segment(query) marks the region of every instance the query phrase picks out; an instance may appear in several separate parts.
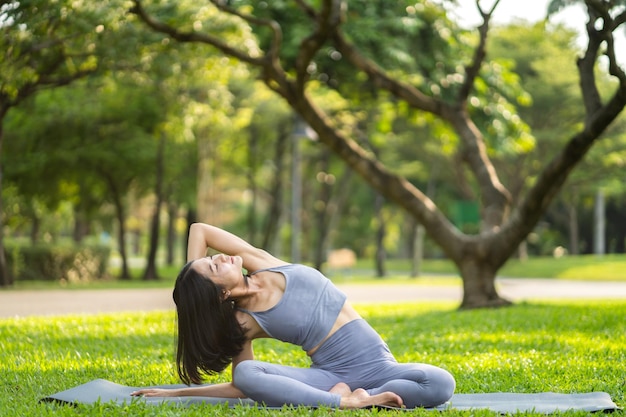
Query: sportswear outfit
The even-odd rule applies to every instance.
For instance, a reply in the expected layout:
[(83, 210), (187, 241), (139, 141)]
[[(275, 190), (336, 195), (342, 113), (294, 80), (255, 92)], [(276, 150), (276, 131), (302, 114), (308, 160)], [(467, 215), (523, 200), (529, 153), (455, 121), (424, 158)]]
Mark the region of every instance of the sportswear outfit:
[[(455, 382), (450, 373), (432, 365), (413, 363), (398, 363), (385, 343), (373, 328), (363, 319), (356, 319), (345, 324), (319, 346), (311, 356), (312, 364), (310, 368), (301, 368), (274, 364), (253, 360), (242, 361), (234, 368), (233, 383), (249, 398), (269, 406), (295, 405), (339, 407), (341, 395), (327, 391), (340, 382), (346, 383), (352, 390), (363, 387), (371, 396), (388, 390), (400, 396), (407, 408), (422, 407), (433, 407), (449, 400), (454, 392)], [(251, 275), (264, 271), (278, 272), (284, 275), (286, 282), (284, 294), (275, 306), (263, 312), (240, 310), (252, 316), (270, 337), (297, 345), (308, 351), (321, 343), (331, 330), (346, 300), (346, 296), (327, 278), (315, 269), (299, 264), (291, 264), (257, 271)]]

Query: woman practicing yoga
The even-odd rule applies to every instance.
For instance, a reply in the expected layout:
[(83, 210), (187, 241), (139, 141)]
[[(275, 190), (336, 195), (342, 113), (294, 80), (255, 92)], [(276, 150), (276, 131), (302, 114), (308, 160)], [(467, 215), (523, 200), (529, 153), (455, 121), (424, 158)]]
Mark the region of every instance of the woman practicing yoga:
[[(201, 383), (202, 375), (222, 372), (232, 361), (232, 382), (179, 389), (142, 389), (132, 394), (147, 396), (203, 396), (251, 399), (269, 406), (293, 405), (356, 408), (377, 405), (401, 407), (434, 407), (451, 399), (455, 386), (454, 378), (445, 370), (428, 364), (402, 364), (397, 362), (382, 339), (346, 301), (346, 296), (318, 271), (307, 266), (285, 262), (226, 231), (207, 224), (195, 223), (190, 228), (188, 247), (188, 261), (178, 276), (173, 293), (178, 315), (177, 369), (181, 380), (187, 384)], [(254, 360), (252, 339), (270, 337), (301, 346), (312, 360), (311, 368), (299, 368), (273, 364)], [(223, 253), (210, 257), (205, 256), (208, 248)]]

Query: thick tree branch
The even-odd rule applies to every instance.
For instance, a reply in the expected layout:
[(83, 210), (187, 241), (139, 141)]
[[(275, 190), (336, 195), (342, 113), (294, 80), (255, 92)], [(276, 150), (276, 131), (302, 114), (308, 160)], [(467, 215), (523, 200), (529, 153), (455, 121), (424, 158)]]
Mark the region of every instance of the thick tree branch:
[(151, 17), (145, 10), (142, 5), (140, 0), (134, 0), (134, 6), (130, 11), (138, 16), (144, 23), (157, 32), (163, 33), (180, 42), (195, 42), (207, 44), (212, 46), (229, 56), (235, 57), (241, 61), (256, 66), (263, 67), (263, 57), (252, 57), (249, 53), (233, 47), (224, 42), (217, 37), (196, 32), (183, 32)]
[(594, 7), (588, 6), (589, 19), (586, 25), (586, 29), (588, 36), (588, 43), (587, 48), (583, 57), (578, 59), (577, 64), (580, 76), (580, 83), (584, 106), (586, 111), (586, 123), (590, 119), (595, 112), (602, 106), (601, 99), (596, 83), (594, 70), (600, 46), (604, 40), (604, 36), (599, 31), (595, 29), (595, 23), (600, 15)]
[[(616, 77), (622, 83), (626, 82), (626, 76), (624, 72), (617, 62), (615, 54), (615, 46), (613, 33), (626, 21), (626, 11), (623, 12), (614, 19), (610, 13), (610, 5), (604, 2), (593, 0), (587, 0), (588, 8), (593, 10), (597, 15), (596, 21), (598, 17), (602, 20), (602, 28), (596, 30), (601, 39), (603, 39), (606, 43), (606, 50), (605, 54), (609, 60), (609, 70), (610, 74)], [(589, 10), (590, 17), (592, 16), (592, 10)]]
[(603, 106), (590, 115), (583, 131), (573, 137), (564, 148), (546, 167), (537, 180), (534, 186), (519, 205), (494, 241), (495, 247), (514, 249), (511, 245), (517, 245), (532, 229), (560, 189), (573, 169), (582, 159), (590, 148), (599, 138), (606, 129), (621, 113), (626, 105), (626, 83), (620, 83), (611, 99)]
[(607, 49), (605, 53), (609, 60), (609, 73), (617, 78), (621, 84), (626, 84), (626, 75), (624, 71), (620, 66), (615, 55), (615, 45), (613, 33), (618, 30), (620, 26), (626, 22), (626, 11), (624, 11), (613, 20), (608, 12), (606, 13), (609, 17), (605, 17), (603, 31), (606, 37)]
[(280, 49), (282, 45), (283, 36), (282, 35), (282, 31), (279, 25), (275, 21), (267, 19), (263, 19), (250, 15), (241, 13), (237, 10), (226, 5), (225, 0), (211, 0), (211, 2), (220, 10), (226, 13), (237, 17), (245, 21), (251, 25), (265, 26), (265, 27), (269, 28), (272, 34), (272, 41), (269, 49), (265, 55), (270, 57), (271, 61), (278, 62)]
[(406, 209), (410, 213), (423, 225), (431, 237), (435, 240), (451, 259), (461, 259), (464, 244), (468, 238), (456, 229), (429, 198), (407, 180), (387, 170), (380, 162), (354, 141), (342, 135), (340, 131), (332, 126), (326, 114), (312, 103), (308, 96), (299, 97), (297, 102), (289, 103), (318, 134), (320, 141), (326, 145), (374, 188), (387, 198)]
[(514, 211), (500, 233), (496, 240), (495, 245), (504, 248), (511, 245), (517, 246), (523, 237), (530, 233), (545, 210), (559, 191), (572, 170), (582, 159), (593, 144), (623, 110), (626, 104), (626, 86), (621, 86), (613, 97), (601, 110), (596, 112), (584, 130), (572, 138), (560, 154), (555, 157), (546, 167), (537, 180), (534, 186)]
[(486, 56), (486, 47), (489, 28), (489, 23), (492, 15), (500, 0), (495, 1), (491, 8), (488, 12), (484, 12), (479, 3), (479, 0), (476, 0), (476, 5), (483, 20), (483, 23), (478, 27), (479, 35), (479, 43), (476, 48), (471, 64), (466, 67), (466, 76), (458, 94), (458, 101), (463, 104), (468, 98)]
[(617, 61), (615, 53), (615, 45), (613, 36), (610, 33), (607, 39), (607, 49), (606, 53), (605, 53), (609, 60), (609, 73), (617, 78), (621, 84), (626, 84), (626, 74)]
[(467, 161), (479, 184), (481, 191), (481, 198), (485, 206), (484, 219), (484, 228), (490, 228), (500, 225), (510, 202), (510, 195), (500, 181), (491, 162), (488, 157), (482, 135), (469, 116), (466, 110), (464, 101), (458, 102), (451, 105), (439, 100), (427, 96), (414, 87), (389, 76), (386, 72), (374, 63), (359, 53), (356, 47), (347, 40), (338, 30), (334, 38), (337, 49), (356, 67), (367, 74), (378, 87), (386, 90), (395, 96), (405, 101), (411, 106), (417, 109), (429, 112), (440, 117), (450, 123), (463, 142), (463, 159)]
[(315, 20), (317, 14), (314, 8), (312, 7), (303, 0), (295, 0), (295, 2), (304, 12), (307, 16), (313, 20)]
[(482, 217), (483, 221), (482, 228), (487, 230), (500, 226), (508, 210), (511, 200), (511, 195), (500, 181), (497, 173), (487, 153), (487, 149), (481, 132), (475, 125), (464, 108), (455, 109), (444, 117), (451, 124), (461, 140), (462, 148), (459, 152), (463, 161), (465, 161), (475, 176), (480, 189), (480, 197), (483, 204), (483, 210)]
[(481, 190), (481, 199), (483, 203), (483, 228), (488, 230), (501, 224), (511, 201), (511, 195), (501, 183), (494, 167), (488, 156), (482, 133), (477, 128), (465, 110), (467, 101), (486, 56), (486, 49), (490, 19), (500, 0), (495, 1), (489, 11), (485, 11), (481, 8), (479, 0), (476, 0), (476, 6), (483, 20), (478, 29), (479, 33), (479, 43), (475, 50), (471, 64), (466, 67), (466, 75), (457, 97), (457, 106), (447, 119), (451, 121), (456, 131), (462, 140), (463, 146), (460, 152), (461, 159), (467, 163), (476, 177)]
[[(586, 27), (588, 35), (588, 45), (584, 56), (578, 60), (578, 66), (586, 116), (584, 129), (572, 138), (558, 155), (548, 164), (531, 189), (512, 214), (500, 233), (494, 236), (494, 246), (504, 248), (510, 251), (531, 231), (561, 188), (571, 172), (606, 129), (621, 113), (626, 105), (626, 78), (623, 70), (616, 61), (613, 40), (613, 31), (623, 24), (625, 17), (623, 12), (616, 20), (612, 19), (604, 2), (593, 0), (586, 0), (589, 17)], [(610, 73), (619, 79), (619, 84), (610, 100), (603, 105), (596, 85), (594, 70), (602, 42), (607, 42), (607, 53), (610, 63)], [(597, 19), (602, 19), (603, 27), (599, 29), (595, 28)]]
[[(617, 78), (622, 86), (626, 86), (626, 74), (617, 61), (615, 54), (615, 47), (613, 35), (613, 31), (623, 24), (626, 19), (626, 12), (621, 13), (615, 20), (611, 17), (608, 9), (609, 5), (602, 1), (592, 0), (586, 0), (589, 19), (586, 26), (589, 41), (587, 49), (584, 56), (578, 60), (578, 66), (580, 77), (580, 82), (586, 113), (586, 123), (588, 124), (595, 114), (602, 106), (601, 98), (596, 85), (595, 74), (594, 69), (601, 45), (606, 43), (606, 51), (605, 53), (609, 60), (609, 73)], [(597, 28), (596, 24), (598, 20), (602, 20), (602, 28)]]
[(8, 108), (13, 107), (40, 90), (48, 88), (53, 88), (67, 85), (78, 79), (84, 78), (97, 71), (96, 67), (88, 69), (79, 70), (65, 75), (50, 75), (56, 73), (70, 55), (66, 55), (60, 54), (55, 60), (49, 61), (45, 67), (39, 68), (31, 67), (37, 75), (36, 79), (30, 82), (25, 83), (19, 87), (17, 93), (13, 98), (6, 94), (0, 94), (0, 103)]
[[(328, 39), (331, 34), (336, 32), (341, 22), (341, 12), (342, 4), (341, 0), (326, 0), (322, 2), (322, 7), (320, 13), (314, 14), (316, 24), (315, 31), (301, 42), (298, 55), (296, 59), (296, 75), (297, 73), (296, 87), (302, 91), (309, 77), (309, 66), (314, 57), (319, 50)], [(309, 16), (312, 11), (310, 8), (307, 8)]]
[[(438, 209), (433, 202), (406, 180), (389, 172), (382, 165), (355, 142), (341, 135), (339, 131), (332, 127), (326, 115), (311, 102), (306, 93), (289, 81), (285, 72), (272, 72), (272, 78), (264, 80), (268, 86), (286, 99), (293, 109), (297, 111), (318, 134), (321, 141), (331, 148), (349, 165), (369, 181), (371, 186), (406, 208), (422, 222), (430, 233), (451, 256), (458, 259), (460, 255), (463, 236), (446, 218)], [(189, 42), (202, 42), (218, 48), (224, 53), (261, 68), (267, 72), (272, 70), (264, 60), (252, 58), (212, 37), (198, 34), (183, 33), (151, 18), (142, 8), (139, 0), (135, 0), (136, 7), (133, 11), (154, 30), (167, 34), (178, 41)], [(326, 0), (327, 11), (321, 22), (329, 28), (334, 28), (329, 33), (337, 33), (336, 27), (340, 24), (339, 1), (335, 0)], [(399, 90), (406, 89), (372, 65), (367, 64), (372, 74), (390, 84), (396, 85)], [(300, 57), (302, 63), (313, 58), (312, 52), (316, 51), (323, 39), (313, 36), (311, 49)], [(426, 103), (425, 108), (437, 109), (438, 103), (415, 90), (415, 95), (407, 94), (408, 100), (417, 95)], [(348, 52), (351, 47), (347, 42), (341, 41), (343, 53)]]
[(167, 35), (179, 42), (196, 43), (203, 43), (214, 47), (227, 55), (258, 68), (262, 71), (262, 79), (269, 88), (282, 95), (288, 94), (289, 90), (293, 89), (293, 82), (290, 82), (280, 63), (279, 53), (282, 42), (282, 32), (279, 25), (274, 21), (258, 18), (240, 13), (232, 8), (226, 6), (220, 1), (214, 2), (219, 9), (226, 13), (229, 13), (242, 19), (249, 23), (263, 25), (269, 27), (273, 33), (273, 41), (268, 52), (261, 56), (255, 57), (244, 51), (232, 46), (215, 36), (194, 32), (183, 32), (151, 17), (143, 8), (140, 0), (133, 0), (135, 5), (130, 11), (135, 14), (151, 28), (156, 31)]
[(337, 50), (353, 64), (358, 69), (366, 73), (375, 85), (390, 92), (395, 96), (405, 101), (414, 108), (429, 112), (441, 116), (443, 113), (443, 108), (447, 105), (443, 102), (427, 96), (412, 86), (402, 82), (388, 75), (383, 69), (367, 58), (362, 55), (352, 43), (348, 41), (340, 31), (337, 31), (334, 36), (334, 42)]

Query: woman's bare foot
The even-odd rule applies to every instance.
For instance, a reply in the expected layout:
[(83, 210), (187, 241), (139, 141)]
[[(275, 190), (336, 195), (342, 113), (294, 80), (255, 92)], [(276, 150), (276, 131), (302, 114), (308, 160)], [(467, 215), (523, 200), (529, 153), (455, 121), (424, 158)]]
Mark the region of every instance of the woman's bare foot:
[(352, 394), (352, 391), (348, 385), (342, 382), (337, 384), (332, 388), (331, 388), (329, 392), (338, 394), (342, 397)]
[(371, 396), (363, 389), (360, 388), (346, 395), (342, 395), (340, 403), (340, 408), (347, 409), (361, 408), (371, 406), (382, 405), (380, 406), (403, 407), (403, 402), (400, 396), (392, 392), (385, 392)]

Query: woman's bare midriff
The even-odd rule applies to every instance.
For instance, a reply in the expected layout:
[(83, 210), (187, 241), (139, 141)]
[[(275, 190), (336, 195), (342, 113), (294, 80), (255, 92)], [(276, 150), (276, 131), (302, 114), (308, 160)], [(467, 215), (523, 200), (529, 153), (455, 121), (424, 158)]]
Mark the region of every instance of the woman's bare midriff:
[(309, 356), (314, 354), (322, 344), (344, 325), (354, 320), (362, 318), (347, 301), (343, 306), (333, 326), (325, 338), (317, 345), (305, 353)]

